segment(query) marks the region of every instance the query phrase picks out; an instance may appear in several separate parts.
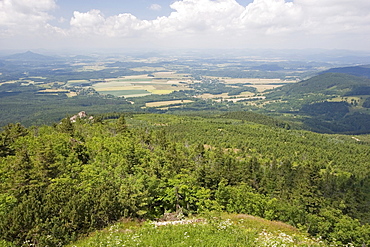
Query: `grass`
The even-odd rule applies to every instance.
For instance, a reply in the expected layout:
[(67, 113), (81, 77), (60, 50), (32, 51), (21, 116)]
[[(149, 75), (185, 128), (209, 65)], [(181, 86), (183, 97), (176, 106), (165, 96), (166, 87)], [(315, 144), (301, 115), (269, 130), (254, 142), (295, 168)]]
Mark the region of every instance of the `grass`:
[(101, 231), (97, 231), (87, 238), (82, 239), (68, 246), (71, 247), (103, 246), (107, 247), (114, 246), (180, 246), (220, 247), (229, 246), (296, 246), (326, 246), (323, 242), (311, 239), (306, 236), (293, 227), (280, 222), (274, 222), (251, 216), (243, 215), (234, 215), (224, 214), (217, 217), (208, 217), (201, 219), (189, 224), (168, 224), (159, 226), (153, 222), (124, 221), (111, 226)]
[(13, 247), (15, 246), (11, 243), (4, 240), (0, 240), (0, 246), (3, 247)]

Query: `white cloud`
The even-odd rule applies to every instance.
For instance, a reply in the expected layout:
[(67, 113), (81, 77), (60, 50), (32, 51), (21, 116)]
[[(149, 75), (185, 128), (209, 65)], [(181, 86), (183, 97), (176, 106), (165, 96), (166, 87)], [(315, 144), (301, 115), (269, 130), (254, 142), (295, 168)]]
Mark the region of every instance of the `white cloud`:
[(195, 33), (199, 35), (206, 35), (210, 33), (217, 33), (221, 36), (228, 35), (233, 32), (238, 36), (245, 34), (258, 33), (266, 35), (280, 35), (284, 33), (298, 32), (307, 34), (322, 33), (341, 33), (345, 31), (362, 30), (369, 25), (370, 14), (363, 9), (370, 9), (370, 0), (359, 0), (356, 4), (352, 1), (346, 0), (296, 0), (292, 2), (287, 2), (283, 0), (257, 0), (246, 6), (242, 6), (234, 0), (181, 0), (170, 5), (173, 11), (169, 16), (159, 17), (154, 20), (141, 20), (130, 14), (122, 14), (105, 18), (99, 10), (92, 10), (85, 13), (75, 12), (71, 22), (71, 28), (76, 28), (85, 33), (90, 33), (113, 36), (129, 36), (142, 31), (159, 34), (178, 33)]
[[(94, 9), (84, 13), (76, 10), (70, 20), (70, 27), (63, 29), (53, 26), (49, 22), (52, 17), (49, 13), (57, 6), (53, 0), (0, 0), (0, 30), (4, 34), (13, 34), (19, 32), (42, 30), (47, 34), (52, 35), (61, 34), (70, 40), (82, 37), (99, 40), (113, 38), (124, 43), (129, 37), (134, 44), (133, 38), (146, 42), (150, 36), (150, 43), (166, 43), (173, 42), (174, 45), (202, 45), (206, 47), (212, 44), (219, 46), (226, 45), (252, 46), (267, 45), (282, 45), (327, 46), (332, 47), (336, 44), (342, 48), (351, 45), (361, 46), (368, 49), (365, 42), (370, 39), (370, 0), (296, 0), (287, 2), (286, 0), (255, 0), (246, 6), (242, 6), (235, 0), (179, 0), (174, 2), (169, 6), (174, 10), (167, 16), (159, 17), (153, 20), (142, 20), (129, 13), (123, 13), (118, 15), (106, 16), (99, 10)], [(153, 4), (149, 9), (160, 10), (161, 5)]]
[[(356, 31), (363, 32), (369, 32), (370, 22), (370, 1), (364, 0), (349, 1), (347, 0), (327, 0), (323, 1), (313, 0), (296, 0), (295, 4), (302, 7), (303, 11), (302, 15), (304, 21), (302, 24), (308, 33), (319, 33), (324, 34), (333, 33), (331, 34), (340, 33), (344, 33)], [(367, 26), (367, 28), (363, 28)]]
[(145, 29), (150, 26), (150, 21), (140, 20), (133, 15), (128, 13), (112, 16), (105, 18), (103, 14), (98, 10), (92, 10), (86, 13), (82, 13), (75, 11), (70, 23), (72, 30), (71, 30), (74, 35), (84, 35), (88, 34), (112, 37), (123, 36), (130, 36), (135, 35), (135, 33)]
[(150, 5), (149, 9), (156, 11), (158, 11), (162, 9), (162, 6), (158, 4), (154, 4)]
[(283, 0), (256, 0), (247, 6), (244, 11), (240, 17), (241, 22), (240, 28), (246, 30), (250, 29), (254, 31), (257, 29), (269, 34), (291, 31), (296, 31), (302, 21), (302, 8), (298, 6), (291, 2), (286, 2)]
[(53, 18), (48, 12), (52, 10), (56, 7), (54, 0), (39, 0), (35, 1), (29, 0), (0, 0), (0, 31), (7, 33), (9, 35), (13, 35), (18, 33), (22, 33), (26, 31), (33, 31), (43, 27), (47, 24), (47, 22)]
[(105, 21), (105, 19), (103, 15), (100, 10), (97, 10), (93, 9), (88, 12), (84, 13), (78, 12), (79, 11), (74, 11), (73, 16), (70, 21), (70, 24), (73, 29), (83, 34), (89, 33), (94, 34), (99, 34), (99, 30), (102, 24), (103, 25)]
[(179, 31), (206, 31), (210, 30), (217, 31), (223, 31), (229, 28), (234, 28), (236, 19), (240, 16), (244, 8), (235, 1), (233, 0), (221, 0), (217, 1), (207, 0), (186, 0), (174, 2), (170, 7), (175, 10), (168, 18), (168, 25), (172, 26)]

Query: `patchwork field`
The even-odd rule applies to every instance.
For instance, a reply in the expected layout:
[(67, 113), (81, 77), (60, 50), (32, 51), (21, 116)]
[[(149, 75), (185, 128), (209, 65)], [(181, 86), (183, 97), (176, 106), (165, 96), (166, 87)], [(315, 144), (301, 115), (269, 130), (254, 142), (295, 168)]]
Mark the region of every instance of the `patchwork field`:
[[(168, 94), (174, 91), (185, 90), (189, 90), (189, 85), (200, 81), (195, 81), (190, 74), (178, 74), (173, 71), (159, 71), (165, 69), (160, 67), (142, 67), (134, 69), (137, 71), (155, 71), (150, 74), (146, 74), (120, 77), (116, 78), (109, 78), (102, 80), (72, 80), (68, 81), (68, 85), (75, 86), (92, 83), (92, 87), (101, 94), (110, 94), (115, 96), (136, 97), (154, 94)], [(239, 88), (237, 85), (251, 87), (255, 87), (259, 93), (296, 81), (285, 81), (278, 79), (241, 78), (227, 78), (208, 77), (211, 78), (218, 79), (231, 87)], [(203, 98), (231, 98), (227, 94), (217, 95), (205, 94), (200, 97)], [(246, 92), (238, 96), (241, 97), (252, 97), (256, 95)], [(99, 65), (95, 67), (86, 69), (99, 69)]]
[(159, 72), (152, 75), (153, 76), (143, 75), (139, 75), (105, 79), (105, 81), (93, 84), (94, 89), (101, 94), (111, 94), (116, 96), (133, 97), (137, 97), (152, 94), (168, 94), (174, 91), (187, 89), (187, 83), (184, 83), (184, 80), (191, 81), (185, 75), (181, 74), (176, 74), (173, 72)]
[(279, 79), (269, 79), (249, 78), (222, 78), (222, 82), (223, 81), (227, 84), (249, 84), (248, 86), (254, 87), (259, 91), (257, 92), (262, 92), (282, 86), (288, 83), (294, 83), (297, 81), (286, 81)]

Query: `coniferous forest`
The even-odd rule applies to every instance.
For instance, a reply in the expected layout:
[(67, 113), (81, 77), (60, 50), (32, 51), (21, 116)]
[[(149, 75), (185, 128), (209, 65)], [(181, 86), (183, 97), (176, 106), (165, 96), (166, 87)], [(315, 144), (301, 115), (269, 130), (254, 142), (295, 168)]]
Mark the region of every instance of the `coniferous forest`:
[[(342, 135), (327, 135), (292, 129), (287, 125), (263, 116), (257, 121), (251, 123), (249, 114), (241, 112), (224, 115), (184, 116), (149, 114), (110, 114), (78, 119), (73, 123), (67, 118), (50, 126), (24, 127), (19, 124), (9, 124), (2, 129), (0, 140), (0, 242), (7, 246), (60, 246), (72, 242), (93, 231), (106, 227), (123, 218), (150, 220), (159, 218), (165, 214), (177, 212), (187, 216), (211, 212), (222, 212), (246, 214), (287, 223), (312, 236), (322, 238), (328, 245), (341, 246), (351, 243), (355, 246), (365, 246), (370, 244), (370, 144), (367, 136), (355, 138)], [(253, 118), (258, 119), (258, 113)]]

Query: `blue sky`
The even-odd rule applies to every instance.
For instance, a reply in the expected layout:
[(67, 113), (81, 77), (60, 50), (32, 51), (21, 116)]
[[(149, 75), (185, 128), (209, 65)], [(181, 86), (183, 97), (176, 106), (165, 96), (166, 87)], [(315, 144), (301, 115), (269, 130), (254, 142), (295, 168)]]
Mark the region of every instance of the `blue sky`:
[(37, 48), (54, 49), (104, 49), (127, 49), (186, 48), (190, 49), (215, 48), (245, 48), (304, 49), (308, 48), (370, 50), (368, 43), (370, 39), (370, 0), (364, 0), (201, 0), (42, 0), (0, 0), (0, 49), (33, 49)]
[[(159, 16), (165, 16), (170, 14), (172, 10), (170, 6), (175, 0), (155, 0), (157, 1), (149, 0), (58, 0), (57, 3), (59, 7), (57, 11), (58, 16), (62, 16), (68, 19), (72, 17), (74, 11), (86, 12), (92, 9), (98, 9), (107, 15), (117, 15), (121, 13), (130, 13), (136, 16), (141, 19), (154, 19)], [(252, 2), (252, 0), (238, 0), (237, 2), (242, 5), (246, 5)], [(151, 9), (151, 5), (157, 5), (161, 7), (160, 9)]]
[[(141, 19), (154, 19), (158, 16), (168, 15), (171, 11), (170, 4), (174, 1), (170, 0), (153, 1), (147, 0), (82, 0), (60, 0), (56, 3), (59, 5), (59, 9), (57, 11), (58, 15), (62, 16), (69, 19), (72, 17), (74, 11), (86, 12), (92, 9), (98, 9), (102, 11), (105, 15), (109, 16), (113, 15), (117, 15), (121, 13), (130, 13), (136, 16)], [(150, 8), (154, 3), (162, 7), (158, 10), (154, 10)]]

